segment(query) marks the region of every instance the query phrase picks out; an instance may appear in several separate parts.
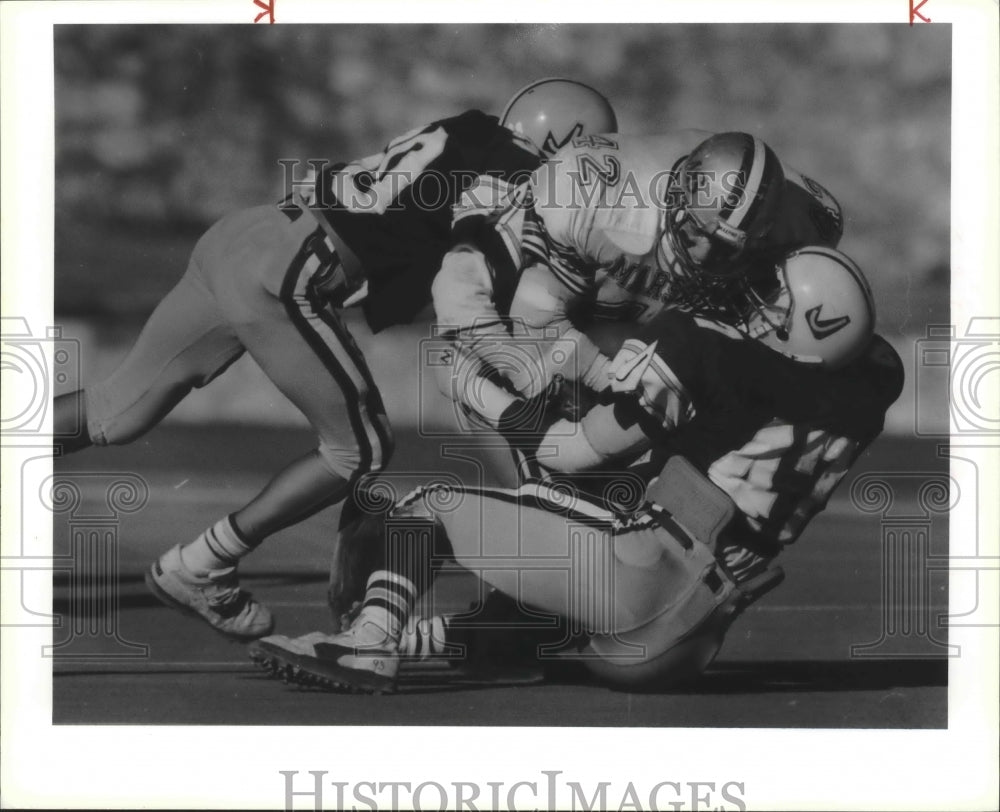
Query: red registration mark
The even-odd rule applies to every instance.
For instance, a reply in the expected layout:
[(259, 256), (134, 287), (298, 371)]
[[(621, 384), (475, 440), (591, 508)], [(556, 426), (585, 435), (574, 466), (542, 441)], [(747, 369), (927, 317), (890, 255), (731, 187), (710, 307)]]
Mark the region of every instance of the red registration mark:
[(925, 16), (919, 12), (919, 9), (923, 7), (929, 0), (923, 0), (914, 6), (914, 0), (908, 0), (909, 4), (909, 23), (911, 27), (914, 23), (914, 18), (919, 17), (924, 23), (930, 23), (931, 19)]
[[(275, 22), (274, 15), (274, 6), (275, 0), (254, 0), (254, 5), (259, 8), (264, 9), (254, 18), (254, 23), (258, 23), (265, 15), (269, 17), (268, 21), (271, 25)], [(911, 4), (912, 7), (912, 0), (910, 0)]]

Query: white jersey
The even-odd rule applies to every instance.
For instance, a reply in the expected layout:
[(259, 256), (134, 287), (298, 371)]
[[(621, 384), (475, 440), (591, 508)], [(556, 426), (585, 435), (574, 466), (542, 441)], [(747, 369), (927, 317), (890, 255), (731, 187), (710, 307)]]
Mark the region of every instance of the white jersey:
[[(486, 177), (468, 189), (455, 209), (454, 236), (457, 242), (486, 260), (474, 275), (480, 282), (467, 307), (452, 293), (467, 287), (438, 279), (435, 301), (439, 319), (462, 330), (476, 319), (482, 324), (499, 324), (506, 315), (520, 322), (536, 340), (545, 374), (508, 375), (515, 388), (526, 396), (538, 395), (555, 371), (603, 389), (608, 359), (577, 326), (609, 321), (645, 324), (670, 305), (681, 304), (677, 282), (688, 275), (661, 236), (671, 181), (686, 156), (712, 133), (699, 130), (683, 130), (654, 136), (593, 135), (576, 138), (535, 171), (525, 185), (517, 187)], [(777, 222), (768, 235), (767, 246), (779, 255), (811, 243), (835, 247), (841, 235), (842, 217), (835, 199), (815, 182), (788, 168)], [(567, 357), (564, 338), (574, 342), (578, 351)], [(473, 273), (464, 269), (463, 280)], [(469, 263), (468, 256), (455, 266)]]
[[(532, 180), (533, 204), (522, 235), (524, 259), (543, 261), (569, 292), (592, 300), (591, 318), (644, 323), (677, 300), (673, 280), (688, 275), (667, 246), (660, 243), (669, 182), (686, 156), (711, 133), (698, 130), (685, 130), (656, 136), (593, 136), (576, 139), (536, 172)], [(836, 200), (822, 186), (793, 169), (785, 169), (786, 182), (778, 217), (765, 246), (779, 253), (806, 245), (837, 246), (842, 232), (842, 216)]]

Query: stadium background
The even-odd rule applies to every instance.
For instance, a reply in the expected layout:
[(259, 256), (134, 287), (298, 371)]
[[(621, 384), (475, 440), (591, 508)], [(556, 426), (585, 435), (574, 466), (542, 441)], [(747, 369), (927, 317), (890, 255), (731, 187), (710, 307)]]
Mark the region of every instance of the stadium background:
[[(376, 152), (391, 138), (419, 124), (473, 107), (497, 113), (516, 88), (541, 76), (564, 75), (592, 83), (612, 99), (623, 132), (648, 133), (679, 127), (748, 130), (765, 138), (785, 161), (824, 183), (843, 205), (846, 218), (843, 247), (867, 270), (877, 296), (881, 331), (896, 345), (908, 367), (908, 389), (889, 417), (895, 433), (913, 431), (915, 340), (926, 334), (926, 325), (948, 323), (950, 172), (950, 28), (946, 26), (779, 25), (57, 26), (55, 39), (56, 191), (55, 312), (67, 335), (81, 339), (84, 383), (111, 370), (155, 305), (183, 272), (192, 245), (209, 223), (231, 210), (277, 199), (286, 193), (280, 159), (346, 160)], [(302, 426), (304, 422), (246, 358), (216, 383), (188, 399), (170, 419), (183, 422), (230, 421)], [(414, 422), (418, 338), (427, 335), (426, 323), (390, 330), (376, 349), (361, 322), (350, 318), (397, 424)]]

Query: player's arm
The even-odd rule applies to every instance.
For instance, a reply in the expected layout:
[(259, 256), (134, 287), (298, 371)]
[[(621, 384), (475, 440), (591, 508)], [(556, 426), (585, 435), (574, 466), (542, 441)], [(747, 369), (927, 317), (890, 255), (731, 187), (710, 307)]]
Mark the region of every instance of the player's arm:
[(511, 318), (521, 323), (537, 342), (543, 366), (542, 374), (533, 381), (515, 381), (515, 386), (528, 395), (535, 395), (556, 371), (568, 379), (581, 380), (597, 392), (607, 384), (606, 371), (609, 360), (589, 338), (573, 324), (572, 315), (575, 308), (592, 296), (597, 263), (591, 252), (589, 242), (593, 227), (596, 202), (606, 198), (603, 185), (607, 179), (599, 173), (587, 175), (581, 171), (581, 158), (590, 156), (586, 148), (572, 146), (559, 151), (533, 175), (531, 209), (525, 222), (524, 254), (530, 265), (522, 274), (511, 307)]
[(668, 356), (659, 350), (659, 340), (648, 343), (640, 339), (628, 339), (609, 365), (610, 385), (602, 394), (601, 402), (586, 413), (575, 432), (570, 421), (561, 420), (552, 425), (539, 445), (547, 450), (545, 458), (540, 460), (548, 467), (567, 472), (587, 470), (620, 458), (631, 459), (648, 448), (653, 438), (673, 430), (692, 419), (695, 413), (691, 392), (668, 362)]
[(515, 185), (501, 178), (483, 175), (477, 178), (463, 194), (454, 210), (452, 239), (454, 247), (446, 255), (432, 286), (432, 295), (438, 325), (447, 329), (455, 351), (454, 365), (448, 371), (448, 380), (438, 379), (445, 393), (494, 428), (499, 426), (502, 416), (520, 398), (497, 376), (497, 370), (505, 368), (504, 357), (510, 344), (509, 328), (500, 313), (507, 310), (522, 259), (520, 239), (525, 205), (529, 192), (526, 184)]
[(498, 427), (504, 413), (518, 400), (517, 396), (497, 383), (490, 357), (509, 340), (509, 333), (495, 306), (493, 278), (486, 256), (472, 246), (459, 245), (446, 255), (432, 285), (432, 295), (438, 325), (447, 329), (454, 349), (453, 365), (440, 368), (438, 384), (442, 392), (494, 428)]
[(554, 272), (551, 265), (540, 262), (536, 262), (523, 270), (511, 306), (511, 319), (530, 341), (537, 365), (510, 379), (516, 388), (528, 397), (538, 396), (556, 373), (569, 380), (578, 380), (595, 391), (600, 391), (608, 384), (607, 371), (611, 361), (599, 349), (595, 343), (573, 324), (570, 314), (586, 295), (584, 289), (570, 287)]

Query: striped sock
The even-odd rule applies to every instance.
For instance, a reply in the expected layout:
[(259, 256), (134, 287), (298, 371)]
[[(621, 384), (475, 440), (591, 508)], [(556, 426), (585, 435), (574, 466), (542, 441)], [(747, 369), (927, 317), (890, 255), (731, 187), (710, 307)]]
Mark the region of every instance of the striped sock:
[(194, 574), (204, 576), (209, 572), (234, 566), (241, 558), (254, 548), (240, 536), (233, 523), (230, 516), (226, 516), (204, 531), (192, 542), (181, 549), (181, 559), (185, 566)]
[(408, 578), (400, 574), (386, 570), (376, 570), (369, 578), (363, 603), (356, 625), (371, 621), (384, 630), (391, 639), (398, 642), (414, 604), (419, 596), (417, 586)]

